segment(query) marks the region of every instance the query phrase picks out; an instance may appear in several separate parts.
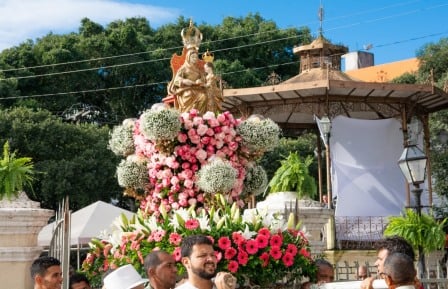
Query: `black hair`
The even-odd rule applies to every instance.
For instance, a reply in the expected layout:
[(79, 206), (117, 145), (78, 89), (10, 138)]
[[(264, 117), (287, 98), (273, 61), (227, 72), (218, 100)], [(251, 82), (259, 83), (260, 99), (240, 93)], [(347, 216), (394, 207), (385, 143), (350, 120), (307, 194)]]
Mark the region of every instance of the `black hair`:
[(31, 278), (33, 278), (33, 280), (36, 275), (44, 276), (48, 268), (54, 266), (60, 266), (60, 263), (61, 264), (59, 260), (53, 257), (48, 256), (44, 256), (42, 257), (37, 258), (39, 259), (34, 260), (30, 268)]
[(90, 285), (90, 283), (88, 279), (84, 274), (78, 273), (74, 273), (69, 279), (69, 288), (71, 289), (71, 286), (76, 283), (85, 282), (89, 285)]
[(375, 243), (375, 247), (377, 251), (383, 250), (384, 249), (388, 250), (388, 254), (396, 253), (400, 253), (404, 254), (408, 256), (413, 260), (415, 260), (415, 253), (413, 247), (403, 238), (399, 236), (391, 236), (383, 239), (379, 240)]
[(171, 255), (165, 251), (161, 250), (154, 250), (148, 254), (145, 258), (144, 260), (144, 264), (145, 272), (148, 272), (149, 269), (155, 267), (156, 267), (161, 264), (160, 255), (164, 254), (169, 255)]
[(194, 244), (195, 245), (208, 245), (213, 246), (212, 242), (209, 238), (204, 235), (193, 235), (185, 237), (182, 241), (181, 246), (181, 256), (184, 257), (190, 257), (192, 253)]

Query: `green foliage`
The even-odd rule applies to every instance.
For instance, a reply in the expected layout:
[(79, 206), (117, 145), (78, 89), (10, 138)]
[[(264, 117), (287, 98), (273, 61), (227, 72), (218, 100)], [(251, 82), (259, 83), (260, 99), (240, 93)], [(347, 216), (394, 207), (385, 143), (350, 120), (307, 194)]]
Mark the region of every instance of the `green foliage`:
[(435, 83), (446, 73), (448, 66), (448, 38), (442, 38), (436, 43), (429, 43), (425, 45), (417, 51), (417, 56), (420, 61), (419, 75), (427, 77), (423, 78), (429, 79), (431, 74), (433, 75)]
[(389, 223), (384, 232), (384, 236), (391, 236), (395, 235), (400, 236), (407, 240), (415, 249), (422, 247), (425, 253), (432, 252), (432, 251), (442, 249), (445, 243), (445, 234), (443, 227), (447, 219), (445, 219), (441, 222), (437, 222), (433, 217), (423, 213), (419, 216), (416, 212), (411, 209), (407, 209), (402, 216), (393, 216), (389, 217)]
[(315, 179), (309, 175), (308, 167), (313, 163), (313, 158), (309, 156), (302, 161), (297, 152), (291, 152), (287, 158), (287, 159), (281, 161), (281, 167), (275, 172), (274, 176), (269, 183), (271, 193), (272, 192), (283, 192), (290, 191), (297, 192), (299, 198), (306, 197), (314, 197), (316, 194), (316, 188)]
[(31, 198), (39, 201), (42, 207), (50, 209), (57, 209), (59, 201), (66, 195), (70, 195), (70, 208), (75, 210), (99, 200), (109, 202), (111, 198), (119, 198), (122, 192), (115, 177), (115, 172), (119, 159), (107, 147), (110, 130), (106, 127), (100, 127), (88, 124), (76, 125), (62, 122), (59, 118), (52, 116), (48, 111), (40, 110), (35, 111), (23, 108), (18, 108), (7, 110), (0, 110), (0, 143), (10, 139), (10, 146), (33, 159), (35, 169), (39, 172), (39, 176), (33, 184), (34, 194)]
[(392, 83), (409, 84), (415, 84), (417, 81), (417, 76), (413, 73), (404, 73), (404, 74), (396, 78), (391, 81)]
[[(33, 42), (29, 41), (0, 53), (0, 68), (17, 68), (41, 66), (37, 68), (22, 69), (5, 72), (4, 78), (14, 81), (15, 77), (45, 75), (43, 76), (20, 79), (16, 86), (3, 90), (0, 83), (0, 96), (24, 96), (84, 91), (84, 93), (72, 93), (61, 95), (50, 95), (38, 98), (30, 106), (34, 108), (42, 108), (59, 114), (80, 103), (99, 108), (103, 118), (102, 122), (116, 124), (127, 118), (136, 116), (167, 95), (166, 85), (173, 75), (168, 61), (174, 53), (181, 54), (182, 39), (179, 32), (189, 25), (189, 19), (180, 16), (176, 22), (153, 29), (147, 19), (137, 17), (124, 20), (116, 20), (104, 27), (86, 18), (82, 19), (78, 32), (64, 35), (49, 34)], [(267, 21), (258, 15), (250, 14), (246, 17), (238, 18), (226, 17), (220, 25), (213, 26), (206, 24), (197, 25), (204, 35), (204, 41), (201, 47), (202, 52), (207, 49), (220, 52), (215, 54), (217, 73), (221, 74), (229, 87), (246, 87), (262, 85), (273, 70), (285, 80), (297, 74), (297, 63), (290, 65), (280, 65), (286, 63), (297, 62), (297, 58), (292, 51), (293, 46), (312, 39), (309, 29), (279, 29), (273, 21)], [(22, 105), (22, 99), (12, 99), (7, 101), (2, 99), (0, 104), (7, 108), (16, 105)], [(51, 66), (58, 63), (67, 63), (62, 65)]]
[(3, 148), (3, 157), (0, 161), (0, 200), (5, 197), (10, 200), (14, 197), (17, 197), (18, 193), (26, 187), (31, 187), (32, 183), (34, 179), (34, 166), (30, 157), (16, 157), (16, 152), (10, 152), (9, 142), (5, 141)]

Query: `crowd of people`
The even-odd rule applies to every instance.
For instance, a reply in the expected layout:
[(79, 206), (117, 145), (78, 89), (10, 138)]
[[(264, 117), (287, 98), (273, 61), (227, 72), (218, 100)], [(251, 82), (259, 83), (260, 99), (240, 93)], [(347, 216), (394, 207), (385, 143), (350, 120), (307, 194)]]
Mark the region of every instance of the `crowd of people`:
[[(217, 260), (211, 240), (203, 235), (195, 235), (184, 238), (181, 244), (181, 262), (188, 274), (186, 278), (178, 280), (176, 262), (172, 255), (161, 250), (153, 251), (144, 258), (144, 267), (147, 278), (142, 278), (132, 265), (126, 265), (106, 273), (103, 277), (103, 289), (232, 289), (236, 288), (236, 279), (232, 274), (225, 272), (217, 272)], [(376, 246), (377, 256), (375, 263), (377, 270), (377, 276), (371, 276), (368, 268), (364, 265), (359, 266), (357, 272), (357, 279), (362, 281), (359, 289), (373, 289), (374, 280), (380, 278), (384, 279), (389, 289), (421, 289), (422, 285), (417, 278), (416, 271), (414, 266), (415, 254), (411, 245), (401, 237), (388, 237), (377, 242)], [(47, 256), (36, 259), (33, 263), (30, 270), (34, 285), (34, 289), (60, 289), (63, 281), (61, 264), (59, 260), (52, 257)], [(303, 289), (316, 288), (312, 286), (333, 282), (335, 278), (334, 268), (332, 264), (324, 259), (315, 259), (317, 269), (316, 276), (316, 283), (307, 282), (301, 285)], [(88, 278), (80, 273), (70, 274), (69, 289), (91, 289)]]

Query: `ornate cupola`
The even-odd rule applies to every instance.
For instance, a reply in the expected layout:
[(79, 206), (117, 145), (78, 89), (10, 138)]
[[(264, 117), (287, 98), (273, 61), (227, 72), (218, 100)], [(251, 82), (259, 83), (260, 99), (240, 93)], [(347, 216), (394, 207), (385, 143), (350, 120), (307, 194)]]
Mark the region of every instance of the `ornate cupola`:
[(305, 72), (315, 68), (341, 70), (341, 56), (348, 52), (348, 48), (344, 46), (340, 45), (336, 45), (332, 44), (324, 38), (321, 33), (311, 44), (294, 47), (293, 52), (300, 57), (300, 69), (299, 73)]
[(311, 44), (294, 47), (293, 52), (300, 57), (300, 69), (299, 74), (316, 68), (341, 71), (341, 57), (348, 52), (348, 48), (341, 45), (335, 45), (326, 40), (323, 34), (323, 23), (324, 11), (321, 3), (318, 13), (320, 24), (319, 35)]

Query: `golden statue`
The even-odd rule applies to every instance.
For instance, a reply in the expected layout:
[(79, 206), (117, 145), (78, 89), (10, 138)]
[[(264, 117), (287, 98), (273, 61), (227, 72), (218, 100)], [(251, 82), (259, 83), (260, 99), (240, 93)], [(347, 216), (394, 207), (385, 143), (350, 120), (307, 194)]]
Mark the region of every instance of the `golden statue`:
[(198, 110), (199, 114), (203, 114), (208, 111), (219, 112), (221, 109), (222, 95), (222, 91), (218, 85), (218, 79), (213, 70), (213, 54), (207, 51), (200, 60), (198, 51), (202, 38), (202, 33), (193, 24), (190, 19), (190, 27), (183, 29), (181, 33), (184, 46), (182, 55), (174, 54), (171, 60), (171, 66), (173, 74), (173, 78), (168, 85), (168, 97), (164, 99), (164, 103), (173, 103), (174, 107), (182, 112), (187, 112), (194, 108)]

